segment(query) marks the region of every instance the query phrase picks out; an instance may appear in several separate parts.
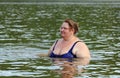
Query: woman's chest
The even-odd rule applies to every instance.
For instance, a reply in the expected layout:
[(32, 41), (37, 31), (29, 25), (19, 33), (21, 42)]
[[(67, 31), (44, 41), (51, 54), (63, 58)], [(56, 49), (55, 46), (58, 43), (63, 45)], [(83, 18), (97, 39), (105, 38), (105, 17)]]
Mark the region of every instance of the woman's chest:
[(54, 53), (58, 55), (62, 55), (68, 53), (72, 46), (73, 45), (56, 45), (55, 50), (54, 48)]

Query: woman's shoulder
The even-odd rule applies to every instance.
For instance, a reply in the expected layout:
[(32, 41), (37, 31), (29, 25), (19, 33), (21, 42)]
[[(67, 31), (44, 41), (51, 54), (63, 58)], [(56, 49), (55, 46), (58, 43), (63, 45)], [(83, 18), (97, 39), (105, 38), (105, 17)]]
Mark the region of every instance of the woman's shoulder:
[(62, 39), (56, 39), (54, 42), (53, 46), (54, 46), (62, 41)]
[(62, 37), (61, 39), (57, 39), (55, 42), (61, 42), (62, 41)]
[(74, 49), (79, 56), (80, 57), (86, 57), (90, 58), (90, 52), (88, 47), (84, 41), (82, 40), (83, 41), (79, 40), (81, 41), (77, 43)]
[(78, 44), (83, 43), (84, 43), (84, 41), (78, 38), (74, 41)]
[(79, 39), (79, 40), (75, 42), (77, 42), (76, 46), (79, 47), (87, 47), (87, 46), (83, 40)]

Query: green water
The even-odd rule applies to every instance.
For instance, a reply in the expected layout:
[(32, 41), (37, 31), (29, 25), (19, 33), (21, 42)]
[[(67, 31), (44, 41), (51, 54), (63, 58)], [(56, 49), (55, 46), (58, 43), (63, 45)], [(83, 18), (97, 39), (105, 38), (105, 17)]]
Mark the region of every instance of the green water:
[(69, 3), (52, 3), (46, 2), (48, 3), (33, 3), (35, 4), (29, 3), (20, 3), (22, 4), (16, 3), (0, 3), (0, 78), (61, 78), (61, 76), (60, 72), (54, 72), (57, 70), (61, 70), (62, 68), (61, 66), (54, 64), (54, 62), (48, 57), (41, 57), (37, 56), (37, 54), (42, 53), (47, 53), (50, 47), (53, 43), (56, 40), (60, 38), (59, 33), (59, 28), (64, 20), (64, 19), (69, 18), (71, 18), (79, 23), (80, 29), (78, 34), (77, 35), (80, 39), (84, 40), (84, 41), (88, 46), (90, 50), (92, 58), (90, 64), (85, 67), (84, 69), (85, 71), (81, 73), (78, 72), (74, 77), (75, 78), (119, 78), (120, 76), (120, 53), (119, 55), (120, 49), (120, 3), (107, 4), (101, 3), (103, 4), (96, 3), (98, 4), (80, 3), (80, 2), (75, 4)]

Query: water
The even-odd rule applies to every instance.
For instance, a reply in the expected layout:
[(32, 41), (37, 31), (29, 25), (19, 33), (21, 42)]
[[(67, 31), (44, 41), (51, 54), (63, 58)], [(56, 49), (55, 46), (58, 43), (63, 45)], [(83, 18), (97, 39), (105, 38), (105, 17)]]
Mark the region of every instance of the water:
[[(53, 3), (49, 2), (45, 3), (33, 3), (35, 4), (29, 3), (20, 3), (22, 4), (16, 3), (9, 3), (3, 2), (5, 3), (0, 3), (0, 78), (17, 78), (15, 77), (22, 78), (61, 78), (62, 70), (63, 68), (64, 70), (64, 63), (72, 63), (74, 66), (74, 62), (77, 62), (77, 60), (73, 60), (72, 62), (62, 61), (60, 59), (60, 62), (56, 64), (51, 58), (47, 57), (42, 57), (38, 56), (38, 54), (43, 53), (47, 53), (50, 47), (53, 43), (56, 40), (60, 38), (59, 33), (59, 28), (62, 23), (63, 20), (67, 18), (71, 18), (79, 23), (80, 27), (80, 32), (76, 35), (85, 42), (88, 46), (90, 50), (92, 58), (90, 62), (87, 66), (77, 65), (77, 69), (79, 69), (77, 73), (78, 74), (74, 74), (74, 78), (120, 78), (120, 53), (119, 55), (120, 49), (120, 15), (120, 3), (116, 2), (108, 4), (104, 4), (104, 1), (99, 4), (99, 3), (90, 4), (88, 3), (73, 3)], [(83, 73), (80, 69), (84, 69)], [(76, 67), (71, 67), (74, 68)]]

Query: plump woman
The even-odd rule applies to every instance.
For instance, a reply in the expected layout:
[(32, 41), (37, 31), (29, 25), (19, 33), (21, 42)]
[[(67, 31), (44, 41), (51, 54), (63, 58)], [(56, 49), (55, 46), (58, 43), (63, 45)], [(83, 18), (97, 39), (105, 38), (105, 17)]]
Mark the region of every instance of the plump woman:
[(54, 42), (54, 43), (50, 49), (48, 53), (48, 56), (52, 58), (85, 58), (90, 59), (90, 53), (88, 48), (86, 44), (76, 36), (76, 34), (78, 31), (78, 24), (72, 20), (70, 19), (66, 19), (62, 24), (60, 28), (60, 31), (61, 39), (58, 40)]

